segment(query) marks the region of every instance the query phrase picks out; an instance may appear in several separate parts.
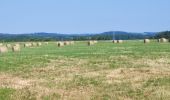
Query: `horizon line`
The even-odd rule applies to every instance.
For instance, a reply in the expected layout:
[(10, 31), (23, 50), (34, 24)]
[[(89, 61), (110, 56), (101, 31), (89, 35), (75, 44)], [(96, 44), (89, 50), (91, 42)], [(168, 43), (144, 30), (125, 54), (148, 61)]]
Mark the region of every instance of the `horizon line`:
[(73, 33), (69, 32), (71, 33), (67, 32), (68, 33), (62, 32), (30, 32), (16, 33), (12, 33), (4, 32), (0, 32), (0, 34), (29, 34), (42, 33), (46, 33), (59, 34), (98, 34), (108, 32), (121, 32), (134, 33), (144, 33), (151, 32), (156, 33), (168, 31), (170, 30), (164, 30), (166, 31), (161, 31), (157, 32), (153, 31), (147, 31), (139, 32), (125, 31), (110, 31), (96, 32), (85, 32), (79, 33), (77, 32)]

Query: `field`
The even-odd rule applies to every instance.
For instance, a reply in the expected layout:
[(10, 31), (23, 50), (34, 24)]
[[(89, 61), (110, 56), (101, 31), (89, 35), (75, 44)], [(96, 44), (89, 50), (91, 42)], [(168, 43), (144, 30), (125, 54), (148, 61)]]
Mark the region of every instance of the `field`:
[(156, 41), (146, 44), (139, 40), (132, 41), (127, 41), (121, 44), (114, 44), (108, 41), (101, 41), (96, 44), (88, 47), (86, 42), (77, 42), (73, 45), (63, 46), (65, 47), (59, 47), (54, 43), (50, 43), (47, 45), (43, 44), (42, 46), (38, 47), (22, 48), (20, 52), (15, 52), (15, 53), (11, 51), (7, 53), (0, 54), (0, 100), (54, 100), (58, 99), (65, 100), (145, 100), (169, 100), (170, 96), (170, 43), (157, 43)]

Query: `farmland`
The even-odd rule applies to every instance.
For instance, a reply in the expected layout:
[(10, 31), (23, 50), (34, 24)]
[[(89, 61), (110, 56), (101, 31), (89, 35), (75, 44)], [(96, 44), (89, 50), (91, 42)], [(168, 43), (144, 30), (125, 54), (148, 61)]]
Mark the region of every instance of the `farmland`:
[(8, 53), (4, 53), (0, 54), (0, 100), (54, 100), (58, 99), (65, 100), (123, 100), (139, 100), (143, 99), (154, 100), (168, 100), (170, 97), (170, 43), (157, 43), (156, 40), (152, 40), (150, 43), (144, 44), (142, 40), (137, 40), (129, 41), (131, 40), (118, 44), (114, 44), (110, 41), (100, 41), (94, 45), (88, 46), (87, 42), (83, 41), (79, 42), (75, 42), (75, 44), (61, 47), (57, 47), (56, 43), (50, 41), (48, 45), (43, 43), (42, 46), (36, 47), (22, 47), (20, 52), (15, 52), (9, 51)]

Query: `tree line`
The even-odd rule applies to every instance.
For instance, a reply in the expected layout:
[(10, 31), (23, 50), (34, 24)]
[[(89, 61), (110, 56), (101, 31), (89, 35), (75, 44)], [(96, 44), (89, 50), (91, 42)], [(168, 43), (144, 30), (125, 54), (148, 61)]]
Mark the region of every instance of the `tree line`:
[(73, 40), (77, 41), (90, 40), (128, 40), (141, 39), (145, 39), (147, 38), (152, 39), (156, 39), (164, 37), (165, 38), (170, 39), (170, 31), (167, 31), (156, 33), (151, 34), (151, 33), (146, 34), (142, 33), (133, 33), (118, 31), (108, 31), (110, 32), (106, 32), (98, 34), (66, 34), (50, 33), (44, 33), (42, 32), (38, 33), (22, 34), (4, 34), (0, 33), (0, 42), (15, 42), (20, 41), (18, 42), (33, 41), (56, 41)]
[(156, 39), (163, 38), (170, 39), (170, 31), (162, 31), (164, 32), (160, 32), (157, 34), (155, 36)]

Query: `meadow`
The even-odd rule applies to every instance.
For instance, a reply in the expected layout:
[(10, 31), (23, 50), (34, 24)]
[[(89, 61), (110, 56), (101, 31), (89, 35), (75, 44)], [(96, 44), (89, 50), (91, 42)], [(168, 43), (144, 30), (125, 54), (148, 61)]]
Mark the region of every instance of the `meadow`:
[(130, 41), (126, 41), (123, 43), (118, 44), (114, 44), (110, 41), (100, 41), (94, 45), (90, 46), (89, 47), (85, 41), (77, 41), (74, 45), (70, 45), (62, 47), (57, 47), (56, 43), (50, 41), (48, 45), (44, 44), (38, 47), (30, 47), (24, 48), (22, 47), (20, 52), (14, 52), (10, 51), (7, 53), (0, 54), (0, 100), (169, 100), (170, 96), (170, 43), (157, 43), (155, 39), (150, 43), (144, 44), (142, 40), (132, 40)]

